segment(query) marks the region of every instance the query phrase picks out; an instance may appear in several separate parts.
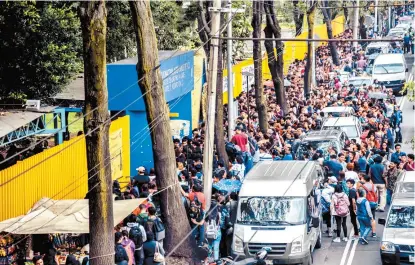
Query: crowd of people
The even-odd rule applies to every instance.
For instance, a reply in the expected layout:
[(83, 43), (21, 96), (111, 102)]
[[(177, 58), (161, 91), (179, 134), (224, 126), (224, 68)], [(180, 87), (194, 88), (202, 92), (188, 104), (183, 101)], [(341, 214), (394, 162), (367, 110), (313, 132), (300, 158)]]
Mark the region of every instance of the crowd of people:
[[(346, 70), (352, 74), (356, 68), (364, 64), (366, 59), (361, 44), (354, 50), (349, 42), (341, 42), (336, 45), (341, 64), (337, 66), (333, 64), (330, 49), (327, 45), (320, 46), (316, 52), (316, 84), (308, 95), (304, 95), (303, 84), (306, 60), (296, 60), (290, 65), (285, 78), (292, 83), (286, 88), (287, 111), (277, 104), (273, 86), (264, 86), (267, 110), (268, 131), (260, 131), (255, 99), (254, 89), (242, 93), (237, 99), (240, 116), (237, 118), (235, 132), (230, 141), (226, 143), (227, 161), (215, 151), (213, 167), (213, 189), (209, 212), (206, 208), (207, 199), (203, 192), (203, 146), (206, 128), (203, 122), (199, 128), (192, 130), (192, 136), (174, 140), (174, 144), (177, 167), (177, 177), (181, 186), (182, 200), (186, 209), (193, 236), (198, 246), (208, 250), (209, 260), (214, 261), (221, 257), (230, 256), (233, 231), (233, 225), (236, 221), (238, 190), (220, 190), (214, 185), (226, 181), (242, 182), (250, 169), (259, 161), (274, 160), (314, 160), (324, 167), (328, 176), (322, 186), (317, 189), (321, 196), (322, 213), (325, 221), (327, 236), (332, 237), (334, 242), (347, 241), (347, 222), (349, 218), (354, 230), (354, 237), (364, 244), (368, 243), (367, 236), (376, 237), (375, 215), (377, 211), (384, 211), (386, 204), (390, 203), (391, 197), (397, 177), (402, 170), (414, 171), (414, 154), (407, 154), (401, 151), (402, 134), (400, 129), (403, 121), (402, 113), (391, 90), (375, 80), (373, 84), (356, 87), (341, 80), (340, 71)], [(139, 211), (130, 215), (118, 226), (115, 235), (115, 263), (124, 265), (164, 264), (163, 240), (166, 232), (162, 221), (158, 215), (159, 203), (154, 195), (157, 191), (154, 169), (147, 170), (143, 167), (138, 167), (138, 174), (131, 179), (131, 185), (122, 193), (118, 182), (114, 183), (113, 192), (118, 200), (137, 198), (151, 198), (151, 200), (139, 206)], [(364, 126), (360, 142), (351, 139), (340, 151), (331, 146), (325, 151), (318, 149), (299, 157), (297, 152), (303, 138), (308, 132), (321, 129), (323, 121), (322, 109), (329, 106), (351, 106)], [(381, 92), (387, 94), (386, 99), (372, 100), (368, 95), (373, 92)], [(346, 30), (339, 38), (352, 38), (351, 30)]]

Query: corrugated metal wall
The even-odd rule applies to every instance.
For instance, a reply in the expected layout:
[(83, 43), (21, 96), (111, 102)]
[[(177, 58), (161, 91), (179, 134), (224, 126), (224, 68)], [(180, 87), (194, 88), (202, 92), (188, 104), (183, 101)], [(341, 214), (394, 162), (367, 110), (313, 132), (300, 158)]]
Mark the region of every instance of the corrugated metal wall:
[[(43, 197), (48, 197), (56, 200), (65, 199), (79, 199), (84, 198), (87, 191), (87, 169), (85, 139), (84, 136), (79, 136), (57, 146), (44, 151), (41, 153), (19, 162), (15, 165), (4, 170), (0, 171), (0, 221), (26, 214), (33, 204)], [(122, 150), (120, 154), (122, 159), (120, 164), (122, 165), (121, 171), (123, 176), (120, 181), (125, 181), (124, 178), (128, 180), (130, 166), (129, 151), (130, 153), (129, 134), (129, 115), (116, 120), (111, 123), (110, 132), (110, 136), (115, 131), (122, 130)]]

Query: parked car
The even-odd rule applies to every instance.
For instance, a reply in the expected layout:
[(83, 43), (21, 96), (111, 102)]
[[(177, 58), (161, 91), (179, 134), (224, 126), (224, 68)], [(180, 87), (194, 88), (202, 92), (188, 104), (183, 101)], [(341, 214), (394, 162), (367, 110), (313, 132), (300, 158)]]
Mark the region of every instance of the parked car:
[(394, 92), (399, 92), (402, 88), (405, 83), (406, 79), (406, 73), (408, 69), (406, 65), (406, 61), (403, 54), (381, 54), (375, 59), (373, 67), (372, 78), (384, 83), (387, 88), (392, 88)]
[(355, 139), (357, 143), (361, 142), (360, 136), (362, 135), (362, 127), (360, 122), (358, 118), (354, 116), (350, 116), (352, 117), (347, 117), (329, 118), (323, 122), (322, 130), (341, 130), (346, 133), (347, 137), (350, 139)]
[(396, 265), (404, 263), (414, 264), (415, 260), (415, 248), (414, 244), (415, 232), (415, 202), (413, 198), (415, 197), (415, 172), (408, 172), (402, 172), (398, 178), (392, 199), (392, 202), (386, 219), (380, 218), (378, 219), (378, 223), (385, 226), (380, 247), (381, 260), (383, 265)]

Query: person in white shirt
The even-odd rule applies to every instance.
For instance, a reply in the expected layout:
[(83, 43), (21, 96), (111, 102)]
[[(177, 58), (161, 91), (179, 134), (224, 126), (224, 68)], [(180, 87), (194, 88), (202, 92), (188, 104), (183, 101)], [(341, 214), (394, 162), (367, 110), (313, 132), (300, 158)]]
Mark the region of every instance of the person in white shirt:
[(354, 188), (356, 188), (356, 184), (359, 180), (358, 174), (354, 171), (354, 164), (352, 163), (348, 163), (346, 167), (347, 169), (347, 171), (345, 173), (345, 181), (350, 180), (348, 179), (353, 179), (355, 184), (354, 183)]

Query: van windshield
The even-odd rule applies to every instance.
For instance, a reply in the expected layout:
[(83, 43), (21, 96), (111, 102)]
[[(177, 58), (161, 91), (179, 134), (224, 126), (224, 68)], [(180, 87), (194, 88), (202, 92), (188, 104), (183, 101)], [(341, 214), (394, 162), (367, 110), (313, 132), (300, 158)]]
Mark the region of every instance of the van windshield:
[(314, 150), (314, 151), (319, 149), (326, 153), (329, 147), (333, 147), (337, 152), (338, 146), (336, 142), (337, 141), (329, 140), (325, 140), (321, 139), (323, 140), (306, 140), (302, 142), (300, 146), (299, 151), (306, 152), (310, 152), (308, 151)]
[(380, 47), (370, 47), (372, 48), (367, 48), (366, 52), (366, 56), (374, 54), (378, 54), (382, 52), (382, 48)]
[(373, 74), (386, 74), (401, 73), (405, 71), (404, 66), (403, 64), (396, 63), (394, 64), (389, 64), (375, 65)]
[(302, 197), (249, 197), (249, 198), (240, 198), (239, 210), (240, 209), (237, 222), (241, 224), (264, 225), (296, 225), (305, 223), (306, 207), (306, 198)]
[(391, 207), (389, 215), (387, 225), (388, 228), (415, 228), (414, 206), (393, 206)]

